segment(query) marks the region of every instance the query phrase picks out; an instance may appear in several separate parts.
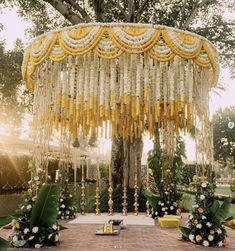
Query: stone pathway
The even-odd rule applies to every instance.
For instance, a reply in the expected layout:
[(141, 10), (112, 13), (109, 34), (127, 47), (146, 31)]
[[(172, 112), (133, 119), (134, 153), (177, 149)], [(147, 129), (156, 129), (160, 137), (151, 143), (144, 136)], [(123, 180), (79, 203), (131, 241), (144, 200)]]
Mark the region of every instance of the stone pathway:
[[(77, 224), (61, 223), (65, 226), (69, 228), (61, 232), (60, 244), (54, 247), (50, 247), (39, 249), (42, 251), (62, 251), (60, 250), (69, 251), (91, 251), (95, 250), (100, 251), (110, 251), (114, 250), (133, 251), (193, 251), (214, 250), (220, 250), (214, 248), (207, 248), (179, 240), (180, 233), (178, 229), (161, 229), (158, 225), (152, 226), (138, 226), (133, 225), (127, 226), (127, 229), (121, 230), (120, 236), (96, 236), (94, 232), (103, 226), (99, 224)], [(235, 249), (235, 230), (228, 229), (230, 244), (228, 247), (219, 249), (221, 250), (234, 251)], [(12, 251), (32, 251), (32, 249), (9, 249)]]

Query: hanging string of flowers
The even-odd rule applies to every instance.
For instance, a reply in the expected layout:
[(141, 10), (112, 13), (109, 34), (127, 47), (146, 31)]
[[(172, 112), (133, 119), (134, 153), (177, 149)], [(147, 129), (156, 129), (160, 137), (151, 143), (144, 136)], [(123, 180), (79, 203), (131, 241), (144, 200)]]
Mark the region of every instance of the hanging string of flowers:
[[(110, 136), (119, 135), (126, 139), (132, 140), (140, 137), (144, 130), (144, 124), (146, 124), (151, 136), (154, 132), (154, 125), (157, 121), (162, 128), (168, 119), (174, 122), (175, 132), (184, 127), (189, 131), (193, 127), (195, 112), (194, 100), (201, 100), (199, 89), (203, 90), (204, 86), (209, 89), (215, 84), (218, 73), (218, 56), (212, 45), (202, 37), (186, 32), (162, 26), (122, 24), (89, 24), (85, 25), (77, 25), (70, 29), (50, 33), (40, 37), (31, 44), (26, 51), (22, 68), (23, 76), (29, 89), (34, 89), (35, 95), (34, 125), (44, 128), (48, 123), (48, 138), (55, 128), (63, 132), (70, 131), (71, 135), (75, 138), (79, 132), (87, 136), (92, 131), (98, 133), (97, 127), (102, 126), (105, 121), (111, 121)], [(199, 109), (196, 113), (203, 113)], [(193, 87), (198, 85), (197, 90)]]

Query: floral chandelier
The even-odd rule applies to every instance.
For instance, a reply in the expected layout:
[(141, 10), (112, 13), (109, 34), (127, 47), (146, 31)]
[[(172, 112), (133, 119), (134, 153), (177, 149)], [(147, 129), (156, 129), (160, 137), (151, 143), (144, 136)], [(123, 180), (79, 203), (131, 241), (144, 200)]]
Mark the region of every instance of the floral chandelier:
[(126, 139), (132, 140), (140, 137), (147, 125), (148, 130), (153, 136), (155, 123), (164, 129), (169, 120), (177, 133), (179, 128), (190, 130), (195, 124), (195, 117), (207, 117), (208, 93), (212, 87), (216, 85), (219, 73), (218, 54), (212, 44), (204, 38), (192, 33), (164, 26), (144, 24), (118, 24), (114, 23), (98, 24), (81, 24), (45, 34), (35, 39), (26, 49), (22, 69), (23, 78), (26, 83), (28, 89), (34, 91), (34, 123), (36, 127), (41, 128), (46, 126), (48, 130), (48, 138), (54, 129), (60, 129), (61, 133), (69, 131), (74, 139), (79, 134), (87, 135), (92, 132), (98, 134), (104, 122), (110, 121), (110, 136), (118, 135)]

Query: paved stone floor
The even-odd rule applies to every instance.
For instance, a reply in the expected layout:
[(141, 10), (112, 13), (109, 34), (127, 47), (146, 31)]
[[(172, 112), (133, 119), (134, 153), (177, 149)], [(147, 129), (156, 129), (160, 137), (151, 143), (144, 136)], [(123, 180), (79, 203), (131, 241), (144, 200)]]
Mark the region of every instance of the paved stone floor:
[[(55, 247), (42, 248), (41, 251), (62, 251), (60, 250), (69, 251), (94, 251), (92, 250), (103, 251), (121, 250), (130, 251), (188, 251), (219, 250), (214, 248), (207, 248), (179, 240), (179, 229), (163, 229), (158, 226), (127, 226), (127, 229), (121, 230), (120, 236), (96, 236), (94, 231), (101, 229), (101, 225), (95, 225), (89, 224), (85, 225), (81, 224), (72, 224), (64, 223), (62, 224), (69, 228), (61, 232), (60, 244)], [(228, 232), (230, 241), (230, 245), (225, 248), (221, 248), (220, 250), (233, 251), (235, 250), (235, 231), (229, 229)], [(31, 251), (33, 249), (11, 249), (11, 251)]]

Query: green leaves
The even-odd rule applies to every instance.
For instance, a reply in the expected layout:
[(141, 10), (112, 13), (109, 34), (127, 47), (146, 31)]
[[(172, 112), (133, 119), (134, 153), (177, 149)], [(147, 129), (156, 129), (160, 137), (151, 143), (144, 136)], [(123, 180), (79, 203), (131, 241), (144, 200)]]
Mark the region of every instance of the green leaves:
[(10, 216), (6, 216), (0, 217), (0, 228), (10, 223), (14, 218), (15, 217), (8, 215)]
[(222, 204), (221, 206), (218, 201), (214, 201), (211, 207), (210, 206), (210, 210), (213, 216), (213, 218), (212, 222), (217, 226), (218, 226), (224, 221), (225, 221), (227, 216), (229, 212), (230, 206), (231, 198), (226, 198)]
[(8, 250), (10, 246), (9, 242), (8, 242), (2, 238), (0, 236), (0, 250), (3, 251), (7, 251)]
[(34, 226), (41, 227), (49, 227), (55, 224), (57, 216), (57, 210), (59, 203), (59, 189), (58, 185), (54, 184), (45, 184), (40, 190), (38, 196), (37, 195), (37, 200), (32, 210), (32, 214), (30, 222), (30, 226), (31, 230)]
[(142, 194), (145, 196), (149, 203), (152, 208), (156, 210), (157, 209), (157, 205), (160, 200), (160, 197), (158, 197), (149, 191), (145, 189), (146, 190), (142, 190)]
[(179, 228), (181, 232), (182, 236), (182, 237), (184, 240), (188, 240), (189, 239), (189, 235), (191, 231), (191, 229), (183, 226), (180, 226)]

